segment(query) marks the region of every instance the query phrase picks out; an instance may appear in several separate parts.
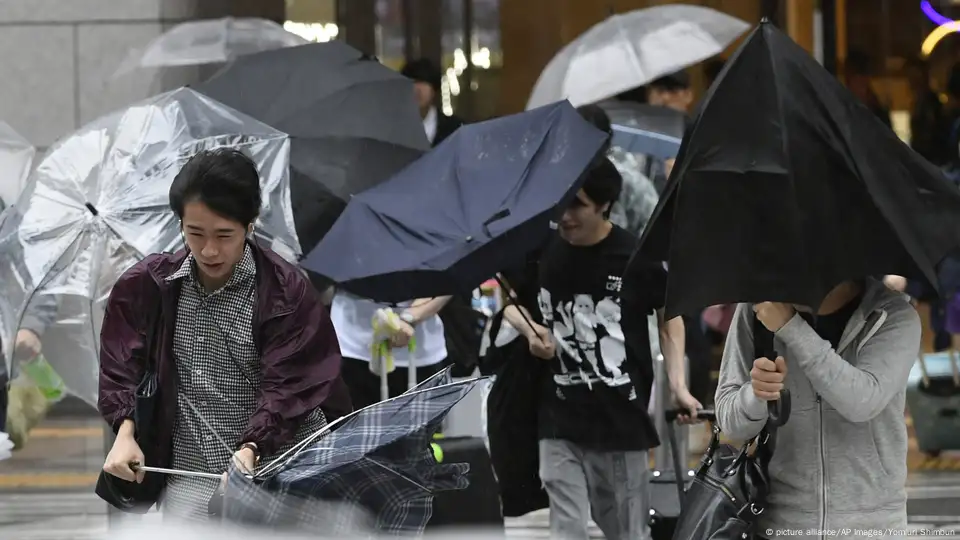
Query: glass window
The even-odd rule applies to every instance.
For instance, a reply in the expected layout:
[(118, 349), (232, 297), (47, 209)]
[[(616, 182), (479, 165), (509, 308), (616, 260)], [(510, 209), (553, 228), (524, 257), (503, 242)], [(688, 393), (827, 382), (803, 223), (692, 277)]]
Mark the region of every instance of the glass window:
[(376, 0), (375, 13), (377, 22), (375, 27), (376, 39), (376, 55), (382, 63), (395, 69), (400, 69), (404, 63), (405, 47), (405, 25), (403, 0)]
[[(493, 116), (499, 91), (499, 74), (502, 63), (502, 53), (500, 47), (499, 0), (443, 0), (442, 19), (443, 34), (442, 39), (443, 66), (445, 74), (441, 91), (441, 105), (445, 114), (455, 114), (467, 120), (479, 120)], [(470, 21), (465, 21), (465, 2), (470, 2)], [(471, 31), (465, 32), (468, 23)]]

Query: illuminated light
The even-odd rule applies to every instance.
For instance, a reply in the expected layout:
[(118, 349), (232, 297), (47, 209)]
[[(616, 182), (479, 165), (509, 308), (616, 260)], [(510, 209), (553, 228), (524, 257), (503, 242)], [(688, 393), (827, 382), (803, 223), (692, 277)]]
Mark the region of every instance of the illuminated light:
[(328, 42), (336, 38), (339, 34), (339, 29), (337, 25), (333, 23), (307, 23), (292, 21), (286, 21), (283, 25), (284, 30), (299, 36), (308, 41), (315, 42)]
[(454, 50), (453, 57), (454, 57), (453, 68), (458, 76), (465, 70), (468, 64), (466, 56), (463, 50), (459, 48)]
[(458, 74), (454, 68), (448, 68), (446, 72), (446, 79), (449, 85), (450, 91), (453, 96), (457, 96), (460, 94), (461, 90), (458, 78), (459, 72)]
[(445, 76), (441, 82), (441, 107), (443, 114), (450, 117), (453, 113), (452, 101), (450, 89), (449, 81)]
[(954, 21), (938, 13), (929, 0), (921, 0), (920, 5), (921, 11), (925, 14), (930, 21), (937, 25), (943, 25)]
[(929, 0), (921, 0), (920, 5), (921, 10), (929, 20), (938, 25), (924, 40), (921, 46), (921, 53), (923, 57), (929, 56), (940, 41), (949, 34), (960, 31), (960, 22), (949, 19), (938, 12), (932, 5)]
[(941, 25), (935, 29), (926, 37), (921, 46), (921, 52), (924, 57), (929, 56), (940, 41), (949, 34), (960, 31), (960, 21), (952, 21)]
[(473, 65), (482, 69), (489, 69), (491, 65), (491, 55), (490, 50), (486, 47), (484, 47), (471, 54), (471, 60)]

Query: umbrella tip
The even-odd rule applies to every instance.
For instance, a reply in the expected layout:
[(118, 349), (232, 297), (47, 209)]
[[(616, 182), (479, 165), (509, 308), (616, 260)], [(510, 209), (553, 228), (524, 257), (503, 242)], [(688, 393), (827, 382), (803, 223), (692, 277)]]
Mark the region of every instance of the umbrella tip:
[(93, 204), (89, 202), (85, 202), (85, 207), (90, 211), (92, 215), (97, 216), (99, 215), (99, 212)]

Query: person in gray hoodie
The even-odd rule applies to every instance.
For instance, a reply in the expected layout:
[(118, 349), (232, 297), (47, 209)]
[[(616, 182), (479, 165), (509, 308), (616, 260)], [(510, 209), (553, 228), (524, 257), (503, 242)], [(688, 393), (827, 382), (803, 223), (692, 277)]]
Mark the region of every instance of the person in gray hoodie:
[[(56, 299), (49, 295), (39, 295), (31, 299), (23, 315), (14, 338), (14, 359), (32, 359), (39, 355), (42, 347), (41, 338), (46, 328), (53, 323), (56, 317), (57, 307)], [(6, 431), (6, 425), (8, 402), (8, 385), (15, 375), (7, 372), (5, 359), (0, 354), (0, 432)], [(7, 220), (21, 219), (14, 206), (6, 207), (2, 199), (0, 199), (0, 227)], [(25, 272), (26, 268), (19, 268), (18, 271)], [(0, 341), (0, 352), (4, 349)], [(0, 283), (0, 291), (4, 290)]]
[[(758, 434), (767, 422), (767, 401), (776, 399), (783, 387), (791, 392), (792, 404), (789, 421), (777, 431), (776, 449), (769, 466), (771, 485), (765, 512), (760, 516), (757, 534), (769, 538), (791, 534), (846, 537), (863, 536), (867, 530), (888, 537), (906, 529), (906, 464), (908, 437), (904, 414), (907, 379), (920, 349), (921, 329), (919, 317), (906, 296), (888, 288), (875, 278), (845, 282), (832, 290), (813, 317), (808, 309), (781, 303), (739, 304), (726, 342), (715, 403), (719, 427), (731, 438), (742, 442)], [(774, 335), (774, 347), (781, 357), (754, 359), (754, 316)]]

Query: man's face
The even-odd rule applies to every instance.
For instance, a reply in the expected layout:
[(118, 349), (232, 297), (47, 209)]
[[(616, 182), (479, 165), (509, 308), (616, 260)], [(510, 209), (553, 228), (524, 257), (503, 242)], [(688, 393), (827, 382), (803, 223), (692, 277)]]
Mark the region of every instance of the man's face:
[(420, 81), (416, 81), (414, 84), (414, 89), (416, 98), (419, 108), (423, 111), (427, 110), (434, 104), (435, 94), (433, 87), (428, 83)]
[(594, 239), (598, 231), (606, 220), (604, 214), (611, 203), (597, 205), (581, 189), (563, 214), (559, 224), (559, 231), (562, 238), (573, 245), (581, 245)]
[(244, 251), (246, 235), (252, 231), (252, 225), (247, 229), (240, 223), (217, 214), (202, 202), (194, 201), (185, 204), (182, 225), (185, 240), (197, 263), (197, 268), (201, 275), (212, 280), (220, 280), (229, 278), (235, 266), (241, 259)]
[(651, 105), (667, 107), (676, 110), (680, 112), (687, 113), (689, 108), (693, 101), (693, 95), (691, 89), (668, 90), (660, 88), (648, 88), (648, 101)]

